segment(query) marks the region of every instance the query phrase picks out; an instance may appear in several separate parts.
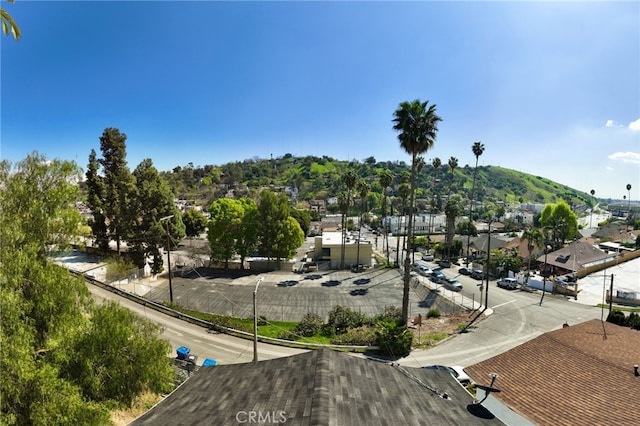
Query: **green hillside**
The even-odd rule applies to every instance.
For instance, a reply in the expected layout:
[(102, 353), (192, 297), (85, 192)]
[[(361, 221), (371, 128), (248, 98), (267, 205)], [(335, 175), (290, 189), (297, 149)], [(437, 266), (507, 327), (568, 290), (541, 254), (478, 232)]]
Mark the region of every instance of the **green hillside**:
[[(174, 168), (171, 172), (163, 173), (177, 197), (192, 200), (201, 205), (207, 205), (215, 199), (231, 192), (236, 196), (251, 196), (266, 186), (278, 191), (288, 187), (298, 188), (297, 200), (302, 201), (336, 196), (345, 189), (342, 179), (347, 170), (354, 170), (359, 177), (369, 182), (371, 186), (370, 198), (374, 201), (381, 199), (382, 189), (377, 179), (381, 171), (390, 170), (396, 178), (389, 195), (394, 196), (402, 176), (410, 174), (410, 165), (404, 162), (378, 162), (371, 157), (363, 161), (340, 161), (327, 156), (319, 157), (312, 156), (296, 157), (288, 154), (282, 157), (273, 159), (252, 159), (220, 165), (195, 166), (191, 164)], [(587, 194), (540, 176), (536, 176), (497, 166), (478, 166), (474, 199), (485, 202), (530, 203), (545, 203), (563, 200), (572, 205), (589, 204), (591, 197)], [(466, 166), (452, 170), (445, 164), (436, 170), (429, 164), (424, 167), (417, 177), (417, 198), (425, 200), (457, 194), (468, 200), (471, 192), (474, 171), (474, 167)]]

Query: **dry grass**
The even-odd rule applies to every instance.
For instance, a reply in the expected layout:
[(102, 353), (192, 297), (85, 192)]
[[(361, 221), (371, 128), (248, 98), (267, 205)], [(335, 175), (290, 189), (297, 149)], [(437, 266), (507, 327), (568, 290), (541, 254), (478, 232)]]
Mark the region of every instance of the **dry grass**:
[(125, 426), (129, 424), (147, 411), (163, 399), (163, 395), (147, 392), (138, 396), (130, 408), (125, 410), (115, 410), (111, 412), (111, 424), (115, 426)]

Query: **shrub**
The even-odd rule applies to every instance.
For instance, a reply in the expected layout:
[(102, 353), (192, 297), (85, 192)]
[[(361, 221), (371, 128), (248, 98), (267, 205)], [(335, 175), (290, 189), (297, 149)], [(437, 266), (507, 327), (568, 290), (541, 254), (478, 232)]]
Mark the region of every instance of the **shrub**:
[(623, 326), (627, 326), (627, 319), (625, 315), (622, 311), (615, 309), (613, 309), (609, 314), (606, 321), (617, 325)]
[(356, 328), (362, 326), (365, 321), (365, 317), (362, 313), (354, 311), (348, 308), (337, 305), (333, 310), (329, 312), (329, 318), (328, 323), (332, 328), (334, 330), (332, 334), (340, 334), (345, 332), (350, 328)]
[(627, 321), (629, 326), (633, 329), (638, 330), (640, 330), (640, 316), (637, 312), (632, 312), (629, 317)]
[(267, 320), (265, 316), (259, 316), (257, 320), (257, 325), (259, 326), (263, 326), (267, 325)]
[(372, 319), (371, 323), (374, 324), (379, 322), (392, 321), (402, 321), (402, 309), (397, 306), (387, 306), (381, 314), (377, 315)]
[(375, 332), (375, 344), (380, 347), (380, 352), (382, 355), (403, 356), (409, 354), (413, 340), (413, 335), (404, 325), (401, 321), (380, 322)]
[(375, 330), (369, 327), (360, 327), (356, 328), (350, 329), (346, 332), (335, 336), (331, 339), (331, 344), (346, 345), (354, 345), (369, 346), (373, 345), (376, 339), (376, 334)]
[(441, 316), (441, 312), (436, 308), (432, 308), (428, 311), (427, 316), (427, 318), (431, 318), (433, 317), (438, 318)]
[(295, 331), (299, 334), (305, 337), (310, 337), (316, 334), (321, 331), (323, 325), (323, 321), (321, 317), (317, 314), (313, 313), (307, 313), (303, 318), (297, 325)]

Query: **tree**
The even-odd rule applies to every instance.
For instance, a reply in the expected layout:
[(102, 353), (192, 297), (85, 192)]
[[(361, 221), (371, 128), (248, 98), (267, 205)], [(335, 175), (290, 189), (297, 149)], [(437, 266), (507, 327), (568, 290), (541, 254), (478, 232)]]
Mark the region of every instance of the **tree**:
[[(4, 8), (0, 8), (0, 20), (2, 23), (2, 29), (4, 34), (7, 35), (12, 34), (15, 40), (19, 40), (21, 36), (21, 32), (19, 28), (11, 16)], [(14, 0), (7, 0), (9, 2), (13, 4)]]
[(160, 339), (161, 328), (157, 325), (114, 302), (107, 302), (92, 308), (90, 321), (85, 321), (81, 328), (82, 332), (75, 334), (74, 338), (67, 340), (63, 346), (64, 352), (61, 356), (61, 375), (78, 384), (85, 398), (98, 402), (114, 401), (128, 407), (138, 394), (148, 390), (158, 393), (163, 393), (170, 390), (173, 377), (173, 368), (170, 359), (165, 355), (172, 350), (168, 342)]
[(95, 243), (98, 248), (105, 251), (109, 249), (109, 239), (106, 218), (104, 213), (105, 193), (105, 187), (103, 178), (99, 174), (100, 165), (97, 158), (96, 151), (92, 149), (89, 157), (89, 161), (86, 174), (87, 200), (87, 207), (91, 210), (92, 216), (88, 221), (94, 237)]
[(429, 225), (428, 234), (429, 236), (432, 229), (433, 213), (437, 208), (436, 198), (438, 195), (436, 189), (436, 175), (438, 170), (441, 166), (441, 161), (439, 157), (435, 157), (432, 161), (433, 174), (432, 178), (431, 189), (431, 197), (430, 210)]
[(241, 201), (227, 198), (221, 198), (213, 202), (210, 208), (210, 220), (208, 226), (208, 236), (211, 252), (211, 260), (215, 262), (219, 262), (224, 264), (225, 269), (229, 269), (229, 262), (236, 254), (236, 240), (239, 238), (245, 213), (244, 207)]
[[(472, 151), (476, 159), (476, 161), (473, 175), (472, 188), (470, 196), (470, 200), (469, 217), (470, 221), (473, 221), (474, 196), (477, 173), (478, 163), (479, 156), (481, 156), (485, 149), (484, 145), (478, 141), (473, 143), (472, 147)], [(470, 234), (467, 240), (467, 254), (466, 252), (467, 260), (467, 266), (469, 261), (470, 239)]]
[[(416, 160), (418, 156), (428, 151), (434, 145), (438, 129), (437, 124), (442, 120), (436, 113), (436, 104), (428, 105), (428, 101), (422, 102), (415, 100), (411, 102), (403, 101), (393, 115), (394, 130), (399, 132), (398, 138), (402, 149), (410, 155), (412, 159), (411, 167), (410, 198), (409, 206), (414, 206), (415, 188)], [(403, 303), (402, 308), (405, 325), (408, 320), (409, 291), (410, 277), (410, 258), (408, 252), (405, 257), (404, 274)], [(409, 209), (408, 238), (411, 242), (413, 231), (413, 209)]]
[(450, 255), (450, 248), (453, 243), (453, 238), (455, 234), (455, 221), (458, 216), (462, 213), (462, 207), (460, 203), (459, 197), (456, 196), (448, 201), (445, 207), (445, 213), (447, 225), (446, 239), (446, 243), (448, 250), (448, 255)]
[(544, 242), (544, 237), (540, 229), (534, 228), (529, 228), (524, 231), (521, 238), (522, 240), (527, 242), (528, 257), (527, 270), (530, 271), (532, 253), (535, 248), (543, 246)]
[[(383, 191), (384, 196), (383, 201), (383, 207), (382, 211), (383, 221), (387, 216), (387, 203), (388, 199), (387, 194), (387, 190), (393, 181), (393, 175), (391, 171), (387, 169), (383, 169), (379, 175), (379, 181)], [(388, 225), (384, 225), (384, 241), (386, 249), (387, 259), (387, 265), (389, 262), (388, 234), (389, 232)], [(386, 220), (384, 223), (387, 224)]]
[(453, 186), (455, 178), (454, 172), (455, 170), (458, 166), (458, 160), (457, 158), (452, 156), (448, 161), (448, 165), (451, 172), (451, 181), (449, 187), (449, 199), (451, 198), (453, 190)]
[(359, 265), (360, 263), (359, 252), (360, 254), (360, 244), (361, 230), (363, 218), (366, 208), (367, 197), (370, 190), (370, 186), (365, 180), (360, 180), (357, 185), (361, 203), (361, 207), (360, 218), (358, 224), (358, 234), (356, 264)]
[(310, 228), (311, 220), (311, 213), (307, 210), (291, 209), (290, 214), (293, 218), (297, 220), (302, 230), (304, 235), (307, 236), (309, 232)]
[(244, 212), (242, 217), (240, 229), (235, 242), (235, 250), (240, 259), (240, 265), (241, 269), (244, 269), (244, 262), (247, 256), (248, 256), (255, 252), (257, 245), (259, 236), (258, 235), (258, 210), (256, 202), (252, 199), (247, 198), (243, 198), (240, 200)]
[(595, 199), (594, 201), (595, 191), (594, 189), (591, 189), (590, 193), (592, 198), (590, 201), (591, 201), (590, 218), (590, 223), (589, 227), (591, 228), (592, 227), (591, 222), (593, 211), (596, 204)]
[(566, 202), (562, 201), (555, 204), (546, 204), (542, 211), (540, 218), (540, 224), (551, 233), (549, 240), (553, 241), (555, 247), (561, 247), (567, 239), (571, 239), (578, 234), (578, 224), (577, 217)]
[(346, 222), (349, 210), (350, 205), (352, 200), (352, 192), (356, 185), (358, 178), (357, 174), (353, 170), (349, 170), (343, 175), (343, 180), (347, 188), (346, 201), (346, 207), (343, 211), (342, 243), (341, 257), (340, 268), (344, 269), (345, 265), (344, 264), (345, 250), (347, 229)]
[[(289, 221), (289, 206), (287, 196), (282, 193), (277, 196), (272, 192), (267, 190), (263, 190), (260, 195), (260, 200), (258, 204), (257, 211), (258, 221), (257, 225), (258, 241), (258, 247), (261, 254), (269, 259), (275, 258), (279, 264), (280, 260), (279, 256), (283, 253), (288, 253), (289, 244), (282, 240), (296, 233), (291, 230), (292, 225)], [(298, 229), (302, 232), (298, 224)]]
[(201, 211), (194, 209), (189, 209), (182, 215), (182, 219), (185, 226), (185, 235), (191, 238), (198, 236), (206, 229), (207, 223), (207, 219)]
[[(174, 202), (174, 196), (168, 186), (160, 177), (157, 170), (154, 166), (151, 159), (144, 159), (136, 168), (133, 173), (136, 184), (128, 202), (129, 223), (127, 223), (128, 234), (127, 241), (135, 257), (134, 261), (139, 268), (143, 267), (150, 255), (153, 260), (151, 267), (152, 272), (156, 274), (163, 270), (163, 260), (159, 248), (167, 245), (167, 225), (170, 238), (179, 241), (185, 236), (185, 228), (179, 211)], [(173, 216), (165, 224), (161, 219)], [(165, 248), (170, 251), (170, 246)]]
[(297, 221), (293, 217), (289, 216), (279, 225), (280, 231), (275, 241), (275, 245), (273, 251), (277, 258), (278, 262), (282, 259), (289, 260), (295, 255), (296, 249), (304, 243), (304, 234)]
[(130, 222), (131, 216), (128, 211), (131, 195), (133, 191), (133, 179), (127, 166), (126, 157), (126, 135), (115, 128), (106, 128), (100, 138), (101, 149), (103, 157), (99, 162), (103, 168), (104, 180), (104, 213), (108, 219), (110, 238), (116, 240), (117, 253), (120, 254), (120, 242), (127, 234), (128, 230), (127, 226)]

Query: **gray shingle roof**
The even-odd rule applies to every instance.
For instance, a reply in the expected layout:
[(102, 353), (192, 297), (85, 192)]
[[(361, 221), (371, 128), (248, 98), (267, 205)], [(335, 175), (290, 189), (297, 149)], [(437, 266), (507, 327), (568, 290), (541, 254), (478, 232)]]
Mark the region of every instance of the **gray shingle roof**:
[[(257, 364), (236, 364), (202, 368), (162, 402), (131, 424), (136, 425), (216, 425), (239, 424), (251, 412), (278, 419), (286, 416), (286, 425), (486, 425), (503, 424), (491, 415), (484, 417), (474, 415), (473, 398), (445, 371), (393, 366), (334, 351), (323, 349), (289, 357), (262, 361)], [(446, 393), (450, 399), (441, 398), (441, 393)]]

